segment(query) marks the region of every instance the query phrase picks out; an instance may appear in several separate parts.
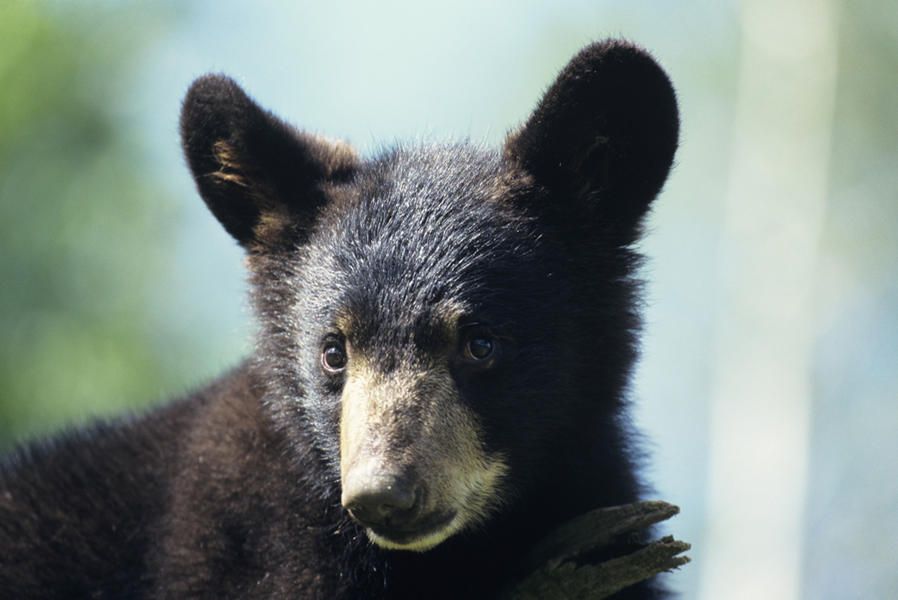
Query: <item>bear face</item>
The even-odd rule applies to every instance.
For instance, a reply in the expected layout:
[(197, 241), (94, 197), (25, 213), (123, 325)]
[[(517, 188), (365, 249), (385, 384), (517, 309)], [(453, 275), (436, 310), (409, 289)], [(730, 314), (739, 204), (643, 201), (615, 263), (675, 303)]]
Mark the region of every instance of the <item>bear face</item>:
[[(232, 80), (216, 75), (197, 80), (186, 97), (181, 121), (185, 152), (203, 198), (220, 221), (248, 253), (255, 308), (260, 321), (258, 361), (270, 388), (264, 404), (275, 425), (295, 441), (291, 448), (303, 454), (310, 438), (343, 505), (376, 545), (389, 549), (424, 551), (528, 502), (550, 505), (573, 490), (564, 463), (597, 463), (580, 453), (623, 452), (621, 434), (612, 423), (617, 416), (634, 354), (636, 256), (631, 249), (642, 219), (667, 176), (677, 144), (678, 123), (675, 97), (665, 74), (645, 52), (626, 43), (608, 42), (587, 47), (570, 62), (524, 125), (510, 135), (500, 152), (465, 144), (395, 149), (365, 161), (347, 146), (297, 131), (256, 105)], [(628, 487), (629, 482), (597, 481), (584, 486)]]

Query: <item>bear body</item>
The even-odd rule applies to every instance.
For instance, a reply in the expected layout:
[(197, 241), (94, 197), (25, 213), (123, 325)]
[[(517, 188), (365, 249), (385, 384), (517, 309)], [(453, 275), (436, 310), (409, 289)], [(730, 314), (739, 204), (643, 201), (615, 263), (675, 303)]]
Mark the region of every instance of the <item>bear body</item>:
[[(259, 330), (256, 353), (247, 361), (206, 388), (154, 411), (23, 446), (0, 464), (0, 588), (15, 597), (492, 598), (523, 574), (522, 560), (531, 544), (560, 523), (595, 507), (634, 502), (639, 496), (626, 419), (625, 389), (636, 352), (638, 282), (633, 279), (641, 220), (666, 179), (678, 141), (676, 98), (664, 73), (643, 50), (615, 40), (589, 46), (572, 60), (523, 126), (498, 151), (464, 144), (393, 149), (363, 161), (349, 147), (295, 130), (259, 107), (231, 80), (217, 75), (198, 79), (185, 99), (181, 123), (185, 152), (202, 197), (228, 232), (246, 249)], [(652, 585), (627, 589), (621, 597), (656, 598)]]

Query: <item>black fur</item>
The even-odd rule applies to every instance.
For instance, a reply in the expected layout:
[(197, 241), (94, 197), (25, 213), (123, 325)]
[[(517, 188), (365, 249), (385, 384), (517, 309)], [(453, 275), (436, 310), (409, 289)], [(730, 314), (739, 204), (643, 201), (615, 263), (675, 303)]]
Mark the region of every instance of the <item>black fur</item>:
[[(638, 286), (632, 276), (638, 258), (630, 248), (649, 205), (666, 178), (677, 143), (677, 104), (667, 77), (644, 51), (620, 41), (586, 47), (564, 70), (524, 127), (511, 135), (502, 153), (465, 144), (395, 149), (364, 162), (346, 147), (295, 131), (253, 103), (233, 81), (217, 75), (197, 80), (186, 97), (182, 117), (183, 146), (202, 196), (221, 223), (248, 251), (254, 303), (261, 326), (255, 356), (208, 388), (155, 412), (22, 447), (0, 465), (0, 588), (11, 597), (145, 597), (488, 598), (517, 575), (517, 560), (530, 543), (560, 522), (594, 507), (634, 501), (640, 495), (627, 438), (624, 394), (636, 352)], [(320, 372), (321, 337), (347, 313), (355, 319), (352, 342), (385, 371), (444, 352), (447, 337), (431, 310), (438, 300), (468, 306), (466, 318), (490, 325), (504, 345), (497, 368), (479, 373), (452, 370), (460, 398), (480, 417), (488, 449), (504, 451), (510, 466), (501, 509), (480, 528), (458, 534), (426, 553), (386, 551), (373, 546), (340, 506), (339, 381)], [(655, 598), (652, 587), (639, 585), (621, 597)]]

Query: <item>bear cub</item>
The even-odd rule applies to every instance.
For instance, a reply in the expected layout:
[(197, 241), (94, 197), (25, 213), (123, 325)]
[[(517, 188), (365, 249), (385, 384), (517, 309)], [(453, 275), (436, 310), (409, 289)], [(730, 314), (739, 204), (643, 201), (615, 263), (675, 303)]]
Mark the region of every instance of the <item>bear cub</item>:
[[(395, 148), (364, 159), (349, 146), (297, 130), (258, 106), (231, 78), (213, 74), (194, 81), (182, 105), (182, 145), (200, 194), (216, 218), (245, 250), (259, 329), (255, 352), (245, 362), (201, 390), (145, 414), (93, 425), (20, 447), (0, 463), (0, 589), (10, 598), (492, 598), (518, 576), (526, 549), (555, 526), (590, 509), (636, 501), (640, 490), (628, 441), (625, 394), (636, 351), (639, 304), (635, 244), (645, 215), (668, 175), (678, 142), (678, 114), (674, 92), (665, 73), (645, 51), (626, 42), (608, 41), (587, 46), (563, 69), (526, 122), (510, 133), (500, 150), (465, 143)], [(650, 598), (659, 593), (649, 584), (623, 591), (626, 597)]]

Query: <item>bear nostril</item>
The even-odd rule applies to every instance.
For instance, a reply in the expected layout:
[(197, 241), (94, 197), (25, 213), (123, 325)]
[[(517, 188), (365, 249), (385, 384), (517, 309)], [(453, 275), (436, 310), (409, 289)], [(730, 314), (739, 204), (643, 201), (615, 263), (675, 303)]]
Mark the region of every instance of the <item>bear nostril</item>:
[(418, 487), (412, 482), (398, 478), (377, 478), (356, 482), (344, 489), (343, 504), (355, 519), (364, 525), (377, 526), (401, 527), (414, 519), (420, 504), (421, 494)]

